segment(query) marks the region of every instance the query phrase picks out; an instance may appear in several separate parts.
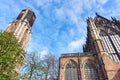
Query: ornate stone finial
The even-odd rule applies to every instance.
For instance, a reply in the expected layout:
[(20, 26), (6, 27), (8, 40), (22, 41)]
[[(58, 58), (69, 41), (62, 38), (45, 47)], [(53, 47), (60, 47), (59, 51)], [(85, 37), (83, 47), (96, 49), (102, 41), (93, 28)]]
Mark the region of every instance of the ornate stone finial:
[(97, 11), (95, 14), (98, 15)]

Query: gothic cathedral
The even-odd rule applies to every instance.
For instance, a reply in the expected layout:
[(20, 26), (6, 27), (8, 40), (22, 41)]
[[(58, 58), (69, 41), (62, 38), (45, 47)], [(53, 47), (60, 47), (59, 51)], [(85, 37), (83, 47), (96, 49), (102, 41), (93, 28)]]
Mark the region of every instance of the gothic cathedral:
[(97, 14), (96, 15), (94, 19), (90, 17), (87, 20), (87, 25), (88, 23), (87, 30), (87, 36), (86, 43), (83, 47), (83, 53), (76, 53), (62, 54), (60, 58), (59, 59), (59, 80), (120, 80), (120, 21), (119, 21), (114, 18), (111, 19), (113, 20), (109, 20)]

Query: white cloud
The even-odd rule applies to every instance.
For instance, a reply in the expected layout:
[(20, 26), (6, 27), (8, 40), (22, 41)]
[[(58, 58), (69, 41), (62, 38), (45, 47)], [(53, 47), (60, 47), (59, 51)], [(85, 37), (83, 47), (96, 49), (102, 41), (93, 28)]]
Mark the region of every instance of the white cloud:
[(74, 35), (75, 37), (75, 33), (74, 29), (70, 29), (69, 31), (71, 39), (72, 38), (73, 38)]
[(59, 8), (61, 9), (55, 9), (55, 14), (57, 17), (58, 18), (61, 20), (65, 19), (65, 12), (63, 8)]
[(69, 47), (69, 51), (73, 51), (78, 49), (82, 47), (82, 46), (85, 42), (84, 38), (80, 38), (80, 39), (70, 42), (68, 46)]
[(43, 6), (47, 5), (45, 4), (50, 2), (50, 0), (36, 0), (34, 1), (37, 6), (38, 7)]
[(55, 11), (57, 13), (55, 13), (58, 18), (64, 17), (62, 18), (67, 17), (69, 19), (71, 19), (71, 21), (76, 22), (77, 22), (77, 18), (80, 18), (78, 16), (83, 12), (82, 5), (83, 7), (83, 2), (79, 0), (70, 0), (69, 2), (65, 2), (65, 3), (60, 5), (63, 5), (59, 8), (56, 8)]
[(37, 42), (33, 41), (30, 40), (28, 43), (26, 50), (27, 50), (27, 53), (33, 52), (34, 51), (38, 51), (36, 50), (37, 48), (38, 46), (39, 48), (39, 44)]
[[(120, 4), (118, 4), (120, 1), (120, 0), (114, 0), (112, 4), (111, 2), (108, 1), (110, 0), (43, 0), (27, 1), (23, 0), (19, 2), (15, 1), (16, 0), (7, 1), (3, 0), (0, 4), (1, 5), (0, 12), (1, 10), (0, 19), (0, 28), (5, 29), (3, 28), (7, 27), (8, 22), (13, 21), (11, 20), (7, 20), (11, 18), (12, 19), (16, 17), (15, 14), (18, 14), (19, 11), (26, 7), (28, 7), (32, 8), (34, 12), (35, 12), (37, 17), (35, 22), (35, 26), (33, 28), (33, 33), (31, 37), (31, 39), (27, 48), (28, 48), (27, 50), (31, 52), (32, 51), (40, 51), (41, 55), (47, 54), (47, 51), (49, 51), (45, 48), (43, 48), (45, 44), (48, 49), (49, 49), (51, 41), (50, 39), (46, 40), (47, 39), (42, 37), (48, 37), (48, 35), (46, 35), (51, 33), (49, 31), (55, 32), (54, 31), (52, 28), (56, 29), (55, 33), (50, 36), (51, 39), (55, 38), (55, 45), (57, 45), (57, 48), (54, 49), (59, 52), (63, 51), (61, 49), (62, 47), (64, 51), (68, 49), (63, 48), (69, 43), (69, 46), (70, 51), (71, 50), (75, 50), (81, 48), (83, 43), (84, 43), (85, 39), (81, 39), (86, 36), (86, 25), (87, 27), (85, 20), (86, 20), (85, 17), (87, 18), (89, 14), (89, 16), (93, 17), (95, 12), (97, 12), (104, 16), (120, 16), (120, 12), (119, 7), (120, 9)], [(48, 21), (47, 17), (55, 19), (53, 18), (55, 17), (51, 17), (51, 13), (55, 16), (58, 21), (65, 21), (67, 18), (67, 22), (71, 22), (68, 24), (73, 24), (75, 25), (70, 28), (70, 26), (68, 31), (68, 29), (61, 35), (60, 33), (62, 29), (61, 26), (63, 24), (65, 23), (60, 23), (58, 27), (58, 25), (54, 26), (57, 23), (53, 23), (52, 25), (46, 22)], [(39, 33), (36, 34), (35, 32), (39, 30), (40, 32), (42, 31), (46, 33), (46, 29), (47, 30), (47, 34), (43, 35)], [(61, 36), (63, 37), (59, 38), (60, 45), (56, 44), (57, 42), (58, 44), (58, 39), (56, 38), (60, 37)], [(45, 40), (49, 42), (47, 45), (44, 43), (44, 39)], [(47, 23), (49, 26), (51, 28), (46, 28), (45, 28)], [(77, 39), (74, 41), (70, 42), (70, 43), (68, 42), (74, 39)], [(106, 2), (107, 3), (109, 3), (108, 2), (110, 3), (107, 8)], [(110, 6), (109, 5), (113, 4), (114, 4), (114, 6)], [(45, 15), (45, 21), (43, 15)], [(66, 25), (65, 30), (68, 26)], [(42, 9), (42, 12), (40, 12), (41, 10), (39, 9)], [(56, 5), (57, 4), (59, 5), (59, 7)], [(104, 6), (103, 7), (104, 3), (106, 6)], [(59, 27), (60, 25), (60, 28), (56, 28)], [(11, 14), (15, 13), (14, 14), (14, 15)], [(77, 38), (79, 37), (80, 39)], [(52, 47), (54, 50), (53, 46)], [(61, 3), (62, 1), (62, 5)], [(56, 4), (54, 4), (55, 2)], [(21, 5), (22, 3), (22, 7)], [(44, 30), (43, 28), (44, 26)], [(105, 15), (106, 14), (108, 15)], [(13, 16), (15, 17), (12, 17)]]
[(44, 4), (42, 1), (43, 0), (35, 0), (35, 3), (38, 7)]
[(99, 3), (104, 4), (109, 0), (97, 0)]
[(45, 55), (49, 54), (49, 52), (46, 48), (44, 51), (43, 49), (40, 53), (40, 57), (41, 59), (45, 57)]

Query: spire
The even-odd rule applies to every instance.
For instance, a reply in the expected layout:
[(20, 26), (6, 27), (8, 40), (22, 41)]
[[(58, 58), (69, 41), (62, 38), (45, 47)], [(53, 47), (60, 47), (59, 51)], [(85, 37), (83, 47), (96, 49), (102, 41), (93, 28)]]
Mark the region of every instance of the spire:
[(96, 13), (95, 13), (97, 17), (98, 15), (97, 11)]

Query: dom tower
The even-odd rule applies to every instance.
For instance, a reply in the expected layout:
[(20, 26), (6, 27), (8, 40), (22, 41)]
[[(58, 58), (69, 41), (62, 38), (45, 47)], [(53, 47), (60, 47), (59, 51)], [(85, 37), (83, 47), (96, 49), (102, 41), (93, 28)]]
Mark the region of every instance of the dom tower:
[[(22, 10), (16, 19), (17, 20), (12, 21), (8, 26), (6, 30), (8, 32), (13, 32), (13, 33), (18, 40), (18, 42), (21, 46), (24, 51), (25, 49), (27, 44), (30, 38), (32, 31), (32, 26), (36, 18), (35, 14), (32, 10), (27, 8), (27, 9)], [(15, 70), (18, 74), (21, 66), (21, 64), (17, 63), (16, 63), (16, 67)]]
[(36, 18), (36, 17), (33, 11), (29, 9), (26, 9), (22, 10), (16, 19), (17, 20), (12, 21), (8, 26), (6, 30), (8, 32), (13, 32), (16, 37), (18, 40), (18, 41), (23, 49), (25, 49), (26, 46), (30, 38), (32, 31), (32, 26)]

